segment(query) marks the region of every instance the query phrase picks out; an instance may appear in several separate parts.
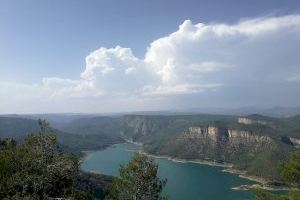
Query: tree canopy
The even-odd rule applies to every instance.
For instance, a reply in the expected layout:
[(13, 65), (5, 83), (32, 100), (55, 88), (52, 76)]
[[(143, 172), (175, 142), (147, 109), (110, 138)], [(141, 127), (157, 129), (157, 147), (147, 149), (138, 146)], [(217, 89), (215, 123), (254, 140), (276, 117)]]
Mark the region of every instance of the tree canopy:
[(71, 154), (60, 151), (55, 135), (49, 134), (48, 122), (39, 119), (40, 132), (28, 135), (23, 142), (17, 143), (11, 139), (7, 139), (0, 142), (0, 199), (23, 199), (38, 200), (56, 198), (83, 199), (90, 199), (89, 195), (75, 189), (74, 185), (74, 181), (79, 170), (79, 162), (77, 158)]
[(291, 154), (289, 160), (285, 163), (281, 163), (279, 166), (279, 170), (283, 180), (287, 182), (290, 186), (292, 188), (289, 192), (288, 195), (279, 195), (281, 196), (271, 194), (265, 191), (260, 189), (256, 189), (255, 192), (255, 200), (300, 200), (300, 151), (296, 151), (292, 153)]
[(112, 183), (109, 189), (108, 196), (108, 200), (167, 200), (167, 197), (162, 195), (163, 189), (166, 183), (166, 180), (161, 180), (157, 177), (158, 165), (154, 161), (154, 160), (146, 156), (139, 154), (135, 154), (131, 161), (126, 165), (122, 165), (119, 170), (119, 176), (114, 178)]

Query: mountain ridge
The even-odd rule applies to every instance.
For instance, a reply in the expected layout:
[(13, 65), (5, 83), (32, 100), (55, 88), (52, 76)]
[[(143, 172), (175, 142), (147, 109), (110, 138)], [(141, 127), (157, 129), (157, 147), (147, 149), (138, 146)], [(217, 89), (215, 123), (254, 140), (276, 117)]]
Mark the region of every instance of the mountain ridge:
[[(276, 168), (277, 163), (285, 159), (290, 152), (295, 150), (300, 147), (300, 115), (284, 118), (277, 118), (255, 114), (239, 116), (206, 114), (198, 114), (190, 115), (187, 114), (183, 115), (134, 115), (112, 116), (97, 116), (74, 119), (59, 129), (55, 129), (63, 143), (77, 149), (83, 150), (104, 148), (104, 147), (129, 140), (144, 143), (143, 147), (145, 151), (152, 154), (169, 156), (182, 159), (207, 159), (234, 164), (237, 169), (242, 170), (246, 170), (250, 175), (261, 176), (273, 180), (279, 179)], [(1, 116), (0, 118), (0, 137), (3, 137), (3, 126), (1, 130)], [(19, 126), (20, 123), (12, 123), (7, 125)], [(13, 121), (17, 118), (5, 118)], [(28, 118), (23, 120), (28, 122)], [(19, 134), (20, 130), (15, 133)]]

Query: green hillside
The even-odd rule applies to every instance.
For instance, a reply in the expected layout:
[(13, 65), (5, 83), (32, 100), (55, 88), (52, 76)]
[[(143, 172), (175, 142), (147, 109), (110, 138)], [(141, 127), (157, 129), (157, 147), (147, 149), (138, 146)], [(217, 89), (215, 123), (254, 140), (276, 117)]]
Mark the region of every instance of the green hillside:
[[(225, 162), (232, 163), (238, 169), (245, 170), (251, 175), (260, 176), (271, 179), (279, 179), (276, 168), (278, 162), (283, 160), (287, 157), (288, 153), (297, 149), (300, 145), (300, 116), (295, 116), (287, 118), (275, 118), (258, 115), (241, 116), (217, 115), (206, 114), (188, 115), (175, 115), (129, 115), (110, 117), (88, 117), (72, 120), (59, 129), (51, 129), (58, 137), (61, 144), (73, 151), (100, 149), (116, 143), (124, 142), (125, 139), (143, 143), (144, 150), (150, 153), (184, 159), (201, 159), (220, 162)], [(0, 117), (0, 137), (11, 137), (22, 138), (25, 134), (36, 131), (37, 127), (35, 120), (12, 117)]]
[[(75, 152), (78, 152), (82, 150), (101, 149), (113, 144), (123, 142), (122, 138), (118, 136), (111, 136), (103, 134), (98, 134), (92, 133), (88, 135), (79, 135), (56, 129), (51, 128), (52, 133), (58, 137), (60, 143), (68, 149)], [(38, 131), (38, 127), (37, 120), (23, 118), (11, 117), (0, 117), (0, 138), (9, 138), (7, 137), (14, 138), (20, 140), (30, 133), (34, 133)]]

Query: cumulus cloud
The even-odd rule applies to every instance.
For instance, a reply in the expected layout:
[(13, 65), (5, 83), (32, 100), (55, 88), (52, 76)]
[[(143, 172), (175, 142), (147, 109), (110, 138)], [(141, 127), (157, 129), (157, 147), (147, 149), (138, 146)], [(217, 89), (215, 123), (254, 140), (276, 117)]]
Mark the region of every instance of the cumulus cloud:
[(91, 82), (94, 86), (100, 90), (105, 94), (124, 95), (137, 95), (141, 90), (143, 86), (152, 82), (155, 82), (155, 77), (152, 70), (148, 68), (147, 69), (145, 61), (139, 59), (133, 55), (132, 51), (128, 48), (123, 48), (119, 46), (113, 48), (101, 48), (89, 54), (86, 58), (86, 66), (85, 70), (81, 74), (81, 78), (82, 80)]
[(143, 89), (143, 93), (141, 93), (145, 96), (151, 96), (164, 95), (168, 95), (181, 94), (179, 95), (187, 94), (191, 94), (196, 93), (203, 92), (206, 90), (219, 87), (222, 84), (202, 84), (204, 85), (196, 84), (181, 84), (179, 85), (171, 86), (165, 85), (160, 85), (156, 87), (154, 87), (150, 85), (146, 86)]
[[(298, 54), (300, 45), (300, 15), (289, 15), (276, 17), (264, 17), (252, 19), (245, 19), (233, 24), (218, 23), (206, 24), (202, 23), (194, 24), (189, 20), (184, 21), (175, 32), (153, 41), (147, 48), (144, 58), (137, 58), (130, 48), (125, 48), (118, 46), (114, 48), (108, 48), (102, 47), (90, 53), (86, 58), (86, 65), (78, 80), (65, 79), (57, 77), (44, 78), (41, 83), (33, 85), (15, 84), (1, 84), (0, 91), (1, 95), (7, 96), (11, 90), (16, 90), (30, 91), (25, 93), (32, 93), (32, 97), (37, 96), (48, 97), (54, 99), (68, 99), (77, 98), (81, 99), (96, 98), (98, 101), (111, 98), (118, 99), (123, 102), (135, 100), (141, 102), (146, 102), (145, 98), (161, 96), (171, 102), (176, 98), (186, 97), (188, 101), (194, 103), (198, 101), (208, 106), (212, 101), (206, 98), (216, 99), (227, 104), (249, 105), (262, 104), (266, 101), (273, 104), (294, 103), (300, 97), (299, 90), (294, 89), (300, 85), (291, 85), (291, 83), (298, 84), (300, 79), (294, 75), (300, 73), (299, 65), (300, 59)], [(274, 96), (282, 96), (275, 100)], [(168, 105), (176, 106), (175, 102)], [(16, 98), (22, 98), (20, 93)], [(146, 103), (140, 105), (147, 107)], [(188, 107), (191, 103), (186, 103)]]
[(288, 77), (286, 80), (286, 81), (291, 82), (300, 82), (300, 75), (295, 75), (297, 76)]

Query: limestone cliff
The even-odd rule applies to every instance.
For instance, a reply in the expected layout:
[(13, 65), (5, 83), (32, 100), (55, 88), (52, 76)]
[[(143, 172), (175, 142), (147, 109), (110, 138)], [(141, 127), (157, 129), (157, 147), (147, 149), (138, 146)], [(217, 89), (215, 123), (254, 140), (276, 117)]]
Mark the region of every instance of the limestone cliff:
[(224, 128), (213, 126), (194, 126), (188, 128), (173, 141), (169, 143), (175, 147), (168, 152), (178, 151), (175, 153), (181, 155), (184, 157), (194, 159), (206, 159), (222, 161), (227, 162), (232, 162), (239, 159), (243, 159), (243, 157), (248, 156), (250, 160), (252, 156), (254, 158), (256, 154), (262, 152), (270, 151), (276, 148), (275, 140), (270, 137), (265, 135), (260, 135), (250, 131), (231, 129)]
[(137, 141), (138, 140), (144, 136), (154, 134), (159, 130), (161, 129), (161, 125), (154, 120), (156, 119), (149, 118), (146, 116), (138, 116), (133, 115), (135, 116), (128, 116), (124, 117), (123, 124), (125, 131), (123, 131), (125, 135), (129, 136), (133, 141)]
[(248, 118), (246, 117), (239, 117), (238, 119), (238, 123), (250, 125), (248, 124), (256, 124), (267, 125), (268, 123), (267, 121), (263, 120), (256, 119), (258, 120)]
[(292, 137), (288, 137), (292, 145), (296, 147), (296, 148), (300, 148), (300, 139)]
[(133, 115), (122, 117), (122, 131), (127, 139), (131, 139), (135, 142), (142, 142), (145, 151), (153, 154), (162, 155), (185, 159), (201, 159), (220, 162), (226, 162), (231, 163), (239, 169), (246, 170), (249, 174), (266, 177), (277, 177), (277, 170), (276, 168), (278, 160), (285, 160), (287, 153), (296, 147), (300, 147), (300, 139), (288, 134), (283, 138), (284, 134), (282, 130), (287, 127), (283, 122), (279, 123), (277, 119), (272, 119), (257, 115), (253, 115), (245, 117), (236, 117), (220, 118), (213, 116), (149, 116)]
[[(205, 127), (191, 127), (184, 131), (183, 138), (196, 139), (209, 139), (216, 142), (219, 140), (226, 141), (229, 143), (248, 143), (252, 142), (256, 143), (263, 142), (270, 142), (272, 141), (271, 137), (258, 135), (252, 132), (248, 131), (239, 130), (222, 128), (211, 126), (207, 126)], [(299, 143), (300, 145), (300, 141), (299, 139)]]

